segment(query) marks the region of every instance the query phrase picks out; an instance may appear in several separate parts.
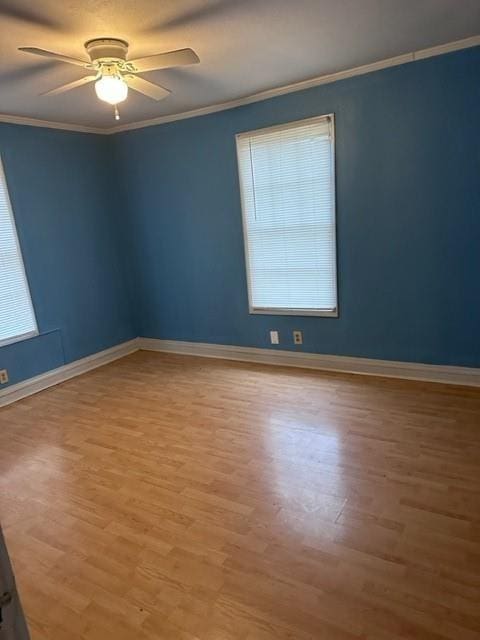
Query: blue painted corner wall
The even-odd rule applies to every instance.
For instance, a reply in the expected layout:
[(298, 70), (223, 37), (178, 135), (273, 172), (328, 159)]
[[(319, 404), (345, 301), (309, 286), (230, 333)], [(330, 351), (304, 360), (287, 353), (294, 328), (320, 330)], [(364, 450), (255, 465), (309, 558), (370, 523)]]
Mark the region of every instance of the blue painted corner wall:
[[(146, 337), (264, 347), (269, 347), (268, 329), (279, 329), (282, 349), (293, 349), (292, 329), (304, 331), (304, 351), (438, 364), (480, 366), (480, 47), (399, 66), (214, 114), (122, 133), (114, 137), (115, 155), (127, 181), (123, 229), (129, 250), (137, 332)], [(336, 151), (339, 300), (339, 319), (249, 315), (248, 307), (235, 143), (235, 133), (332, 112), (336, 115)]]
[[(280, 349), (293, 349), (292, 329), (304, 331), (304, 351), (438, 364), (480, 367), (480, 51), (478, 47), (360, 76), (218, 113), (110, 136), (75, 133), (0, 123), (0, 146), (40, 332), (39, 337), (0, 348), (0, 368), (8, 368), (11, 384), (138, 336), (269, 348), (268, 330), (280, 330)], [(339, 318), (249, 315), (235, 146), (235, 133), (332, 112), (336, 115), (336, 133)]]
[(8, 368), (11, 384), (81, 358), (130, 339), (136, 335), (126, 288), (125, 265), (122, 259), (118, 234), (117, 212), (111, 197), (115, 186), (111, 158), (111, 144), (107, 137), (26, 126), (0, 124), (0, 148), (40, 334), (36, 337), (0, 348), (0, 368)]

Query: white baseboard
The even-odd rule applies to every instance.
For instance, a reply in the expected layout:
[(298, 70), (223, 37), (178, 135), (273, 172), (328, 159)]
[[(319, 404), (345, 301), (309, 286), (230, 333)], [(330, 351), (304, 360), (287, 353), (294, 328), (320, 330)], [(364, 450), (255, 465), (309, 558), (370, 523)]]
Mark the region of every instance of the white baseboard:
[(467, 367), (424, 364), (329, 355), (259, 348), (143, 338), (137, 338), (10, 386), (0, 391), (0, 407), (4, 406), (130, 354), (139, 350), (155, 351), (273, 365), (315, 369), (320, 370), (451, 384), (480, 387), (480, 369)]
[(165, 340), (146, 338), (139, 338), (138, 347), (142, 350), (156, 351), (198, 356), (243, 361), (274, 365), (308, 368), (329, 371), (395, 378), (480, 387), (480, 369), (468, 367), (426, 364), (330, 355), (260, 348)]
[(77, 376), (139, 350), (139, 340), (136, 338), (129, 341), (49, 371), (34, 377), (10, 386), (0, 391), (0, 407), (4, 406)]

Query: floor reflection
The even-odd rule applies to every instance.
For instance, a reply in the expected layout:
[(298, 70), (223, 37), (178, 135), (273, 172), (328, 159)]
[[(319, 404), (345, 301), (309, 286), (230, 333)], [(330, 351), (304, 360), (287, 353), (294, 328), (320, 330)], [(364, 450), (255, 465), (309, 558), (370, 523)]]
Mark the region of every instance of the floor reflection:
[(316, 535), (324, 532), (327, 525), (335, 522), (346, 501), (346, 490), (342, 464), (342, 442), (337, 432), (318, 421), (301, 422), (301, 420), (284, 422), (281, 415), (273, 413), (263, 431), (264, 454), (271, 460), (268, 471), (272, 492), (278, 502), (280, 510), (278, 518), (298, 533), (305, 535)]

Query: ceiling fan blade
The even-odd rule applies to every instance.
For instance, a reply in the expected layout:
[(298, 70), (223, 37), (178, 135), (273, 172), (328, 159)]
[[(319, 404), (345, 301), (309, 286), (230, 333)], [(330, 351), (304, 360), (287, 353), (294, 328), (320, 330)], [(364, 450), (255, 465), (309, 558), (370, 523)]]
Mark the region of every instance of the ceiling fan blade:
[(129, 63), (133, 65), (136, 71), (141, 73), (156, 70), (179, 66), (194, 64), (198, 63), (199, 59), (196, 53), (191, 48), (187, 48), (178, 50), (162, 53), (129, 61)]
[(43, 96), (48, 96), (57, 95), (71, 90), (89, 83), (95, 81), (98, 77), (94, 75), (89, 75), (91, 76), (86, 76), (78, 80), (68, 83), (56, 88), (41, 94)]
[(139, 77), (132, 75), (126, 76), (127, 83), (130, 88), (151, 98), (157, 101), (164, 99), (172, 92), (156, 84)]
[(19, 50), (25, 52), (32, 54), (67, 63), (72, 64), (86, 68), (90, 67), (90, 62), (56, 53), (34, 47), (20, 47)]

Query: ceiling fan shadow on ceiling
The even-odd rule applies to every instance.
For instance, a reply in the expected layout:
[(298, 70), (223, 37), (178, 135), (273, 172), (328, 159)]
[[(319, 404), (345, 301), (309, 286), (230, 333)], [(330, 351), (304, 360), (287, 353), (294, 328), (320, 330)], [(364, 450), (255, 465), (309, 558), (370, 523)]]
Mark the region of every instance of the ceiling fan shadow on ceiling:
[(199, 58), (193, 50), (188, 48), (152, 55), (132, 60), (127, 60), (128, 48), (128, 43), (123, 40), (111, 38), (103, 38), (90, 40), (84, 44), (90, 61), (75, 58), (34, 47), (19, 47), (20, 51), (79, 66), (91, 71), (91, 74), (79, 79), (43, 93), (42, 96), (51, 96), (63, 93), (90, 83), (95, 82), (95, 89), (97, 97), (113, 106), (115, 119), (120, 120), (118, 105), (127, 98), (129, 88), (157, 101), (166, 98), (171, 92), (167, 89), (137, 75), (145, 72), (199, 63)]
[(56, 30), (60, 29), (65, 26), (56, 18), (49, 17), (43, 12), (34, 6), (37, 3), (30, 3), (29, 7), (20, 7), (18, 0), (1, 0), (0, 13), (0, 21), (13, 21), (23, 26), (27, 25), (45, 29)]

